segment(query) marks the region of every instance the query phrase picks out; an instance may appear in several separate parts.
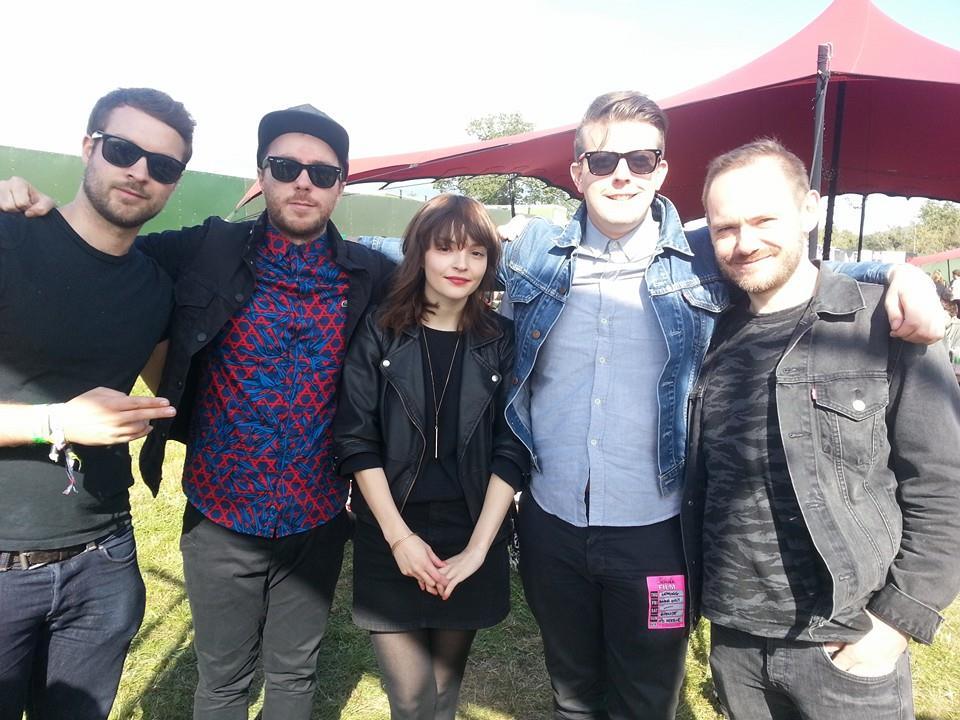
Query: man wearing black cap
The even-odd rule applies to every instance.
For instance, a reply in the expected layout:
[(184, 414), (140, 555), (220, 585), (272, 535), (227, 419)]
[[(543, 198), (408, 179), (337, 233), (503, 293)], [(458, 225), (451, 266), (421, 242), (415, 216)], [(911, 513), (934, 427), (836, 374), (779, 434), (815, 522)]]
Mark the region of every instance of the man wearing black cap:
[(377, 300), (392, 266), (379, 254), (343, 240), (329, 217), (342, 193), (348, 169), (349, 135), (334, 119), (308, 105), (267, 114), (260, 122), (257, 153), (258, 177), (268, 209), (257, 221), (230, 223), (211, 217), (201, 226), (140, 238), (138, 244), (175, 278), (176, 307), (167, 358), (158, 392), (178, 408), (179, 422), (158, 422), (140, 454), (142, 477), (155, 490), (159, 485), (166, 438), (188, 443), (182, 483), (187, 499), (181, 542), (186, 587), (193, 615), (199, 679), (193, 717), (208, 719), (247, 718), (248, 694), (258, 656), (262, 657), (265, 680), (264, 720), (310, 718), (317, 660), (349, 529), (346, 513), (347, 481), (335, 475), (329, 426), (335, 410), (335, 391), (346, 345), (366, 307)]

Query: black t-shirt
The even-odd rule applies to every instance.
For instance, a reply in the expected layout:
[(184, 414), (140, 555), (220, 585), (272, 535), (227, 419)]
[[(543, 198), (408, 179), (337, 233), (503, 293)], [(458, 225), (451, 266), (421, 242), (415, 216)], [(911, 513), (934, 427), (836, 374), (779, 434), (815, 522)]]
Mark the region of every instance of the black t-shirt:
[[(436, 330), (423, 325), (420, 343), (425, 342), (429, 353), (423, 351), (423, 366), (425, 395), (425, 422), (426, 448), (421, 474), (416, 480), (407, 499), (408, 503), (455, 500), (463, 497), (463, 492), (458, 479), (457, 450), (459, 403), (464, 348), (464, 340), (460, 332)], [(435, 402), (439, 404), (439, 414), (435, 413)], [(434, 428), (435, 415), (437, 415), (437, 433)]]
[(714, 622), (759, 636), (800, 638), (821, 601), (829, 601), (830, 588), (821, 568), (792, 487), (780, 433), (776, 404), (776, 369), (807, 304), (764, 315), (754, 315), (739, 307), (719, 322), (706, 368), (702, 421), (702, 446), (708, 474), (704, 518), (704, 566), (703, 615)]
[[(164, 338), (173, 304), (171, 280), (153, 261), (134, 249), (120, 258), (97, 251), (76, 234), (58, 211), (37, 219), (0, 213), (0, 402), (35, 404), (63, 403), (99, 385), (128, 393), (157, 343)], [(63, 463), (55, 464), (48, 458), (48, 444), (0, 448), (0, 551), (59, 548), (85, 542), (110, 532), (129, 515), (128, 489), (133, 482), (127, 444), (104, 447), (73, 446), (83, 465), (77, 476), (78, 494), (63, 495), (68, 480)]]

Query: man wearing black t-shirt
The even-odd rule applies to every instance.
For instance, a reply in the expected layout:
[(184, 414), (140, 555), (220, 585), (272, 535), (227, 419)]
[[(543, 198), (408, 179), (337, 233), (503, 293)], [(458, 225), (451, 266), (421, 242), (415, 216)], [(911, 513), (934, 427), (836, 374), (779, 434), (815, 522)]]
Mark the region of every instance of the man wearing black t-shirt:
[(128, 493), (132, 480), (127, 443), (149, 433), (151, 419), (170, 417), (176, 412), (165, 399), (128, 396), (136, 379), (165, 333), (172, 309), (172, 282), (155, 262), (131, 247), (141, 225), (160, 211), (172, 193), (191, 153), (193, 121), (182, 105), (154, 89), (116, 90), (98, 101), (91, 114), (81, 156), (85, 166), (82, 185), (72, 203), (41, 218), (0, 214), (0, 492), (3, 496), (0, 531), (0, 720), (20, 720), (25, 708), (31, 718), (84, 720), (107, 717), (114, 699), (127, 649), (143, 618), (145, 591), (136, 560)]
[(880, 286), (862, 285), (802, 257), (807, 234), (817, 224), (819, 195), (810, 189), (802, 162), (778, 143), (763, 139), (732, 151), (712, 162), (705, 181), (704, 204), (718, 264), (725, 276), (746, 295), (720, 320), (691, 401), (689, 471), (683, 506), (684, 544), (691, 563), (691, 588), (700, 594), (700, 612), (712, 622), (711, 666), (719, 697), (731, 718), (834, 718), (873, 720), (913, 718), (907, 639), (930, 643), (960, 585), (960, 564), (955, 549), (960, 538), (960, 394), (942, 346), (915, 346), (891, 337)]

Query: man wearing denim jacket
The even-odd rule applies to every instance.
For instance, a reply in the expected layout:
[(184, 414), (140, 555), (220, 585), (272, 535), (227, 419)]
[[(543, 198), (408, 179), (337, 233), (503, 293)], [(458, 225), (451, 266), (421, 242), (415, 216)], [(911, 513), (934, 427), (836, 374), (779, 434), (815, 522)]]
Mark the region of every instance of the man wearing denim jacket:
[(711, 665), (721, 702), (731, 718), (843, 718), (851, 720), (907, 720), (913, 716), (907, 638), (930, 643), (960, 585), (960, 450), (960, 393), (942, 345), (914, 346), (890, 337), (881, 287), (861, 284), (803, 259), (804, 239), (817, 220), (818, 194), (810, 189), (803, 163), (776, 141), (760, 140), (729, 152), (710, 163), (703, 192), (717, 262), (727, 279), (747, 294), (719, 323), (691, 400), (689, 469), (683, 508), (684, 543), (689, 557), (702, 557), (702, 563), (690, 565), (690, 586), (713, 630)]
[[(541, 629), (557, 718), (674, 718), (682, 679), (690, 612), (679, 521), (686, 438), (686, 403), (719, 314), (730, 305), (730, 290), (718, 270), (706, 230), (685, 235), (673, 204), (657, 193), (668, 171), (663, 155), (666, 119), (657, 104), (637, 92), (603, 94), (592, 103), (578, 129), (571, 174), (585, 201), (566, 229), (535, 219), (515, 241), (505, 244), (500, 273), (506, 291), (502, 311), (514, 317), (517, 342), (516, 367), (506, 413), (509, 423), (534, 456), (531, 490), (522, 497), (520, 510), (521, 572), (526, 596)], [(916, 336), (934, 336), (939, 303), (930, 291), (923, 314), (931, 319)], [(368, 237), (363, 242), (396, 257), (398, 242)], [(859, 266), (864, 279), (882, 281), (885, 266)], [(929, 286), (922, 273), (914, 270), (912, 279)], [(916, 328), (903, 325), (899, 331), (912, 336)]]

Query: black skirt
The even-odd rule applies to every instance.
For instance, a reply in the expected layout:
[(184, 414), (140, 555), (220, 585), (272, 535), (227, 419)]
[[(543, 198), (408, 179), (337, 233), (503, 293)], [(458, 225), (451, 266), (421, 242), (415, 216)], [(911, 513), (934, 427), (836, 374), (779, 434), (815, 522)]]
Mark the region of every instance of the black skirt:
[[(509, 564), (506, 540), (492, 544), (483, 565), (471, 576), (457, 586), (447, 601), (419, 589), (416, 579), (401, 574), (378, 525), (370, 520), (359, 518), (354, 537), (353, 620), (357, 626), (371, 631), (396, 632), (427, 628), (468, 630), (490, 627), (502, 621), (510, 611)], [(459, 553), (466, 547), (473, 529), (473, 524), (465, 503), (460, 501), (410, 504), (404, 508), (403, 516), (409, 527), (427, 543), (442, 560)]]

